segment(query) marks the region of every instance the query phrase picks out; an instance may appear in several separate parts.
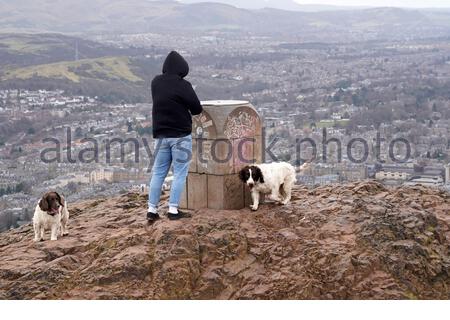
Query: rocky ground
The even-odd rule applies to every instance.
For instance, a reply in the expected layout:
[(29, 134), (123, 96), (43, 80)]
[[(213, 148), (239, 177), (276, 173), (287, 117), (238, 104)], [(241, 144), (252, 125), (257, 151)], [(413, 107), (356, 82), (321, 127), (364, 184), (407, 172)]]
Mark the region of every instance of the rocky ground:
[(149, 226), (145, 220), (146, 197), (136, 193), (115, 198), (72, 204), (71, 236), (52, 242), (34, 243), (31, 225), (0, 235), (0, 298), (5, 299), (450, 299), (450, 196), (444, 192), (418, 187), (387, 190), (375, 181), (313, 189), (295, 189), (293, 203), (284, 207), (265, 203), (256, 214), (248, 209), (237, 211), (222, 211), (202, 210), (194, 213), (191, 220), (172, 222), (164, 219)]

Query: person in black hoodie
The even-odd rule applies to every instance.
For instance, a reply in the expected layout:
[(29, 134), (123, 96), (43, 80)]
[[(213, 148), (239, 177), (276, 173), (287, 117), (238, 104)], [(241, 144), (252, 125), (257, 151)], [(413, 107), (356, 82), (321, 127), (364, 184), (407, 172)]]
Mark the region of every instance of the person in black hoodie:
[(162, 74), (155, 77), (151, 85), (153, 101), (153, 135), (156, 141), (156, 155), (151, 177), (149, 192), (149, 206), (147, 218), (150, 222), (159, 218), (157, 209), (160, 199), (162, 186), (172, 164), (174, 177), (172, 184), (169, 205), (168, 217), (172, 220), (190, 217), (191, 216), (178, 210), (180, 200), (185, 184), (192, 156), (192, 115), (199, 115), (203, 110), (201, 104), (191, 84), (184, 79), (189, 73), (189, 67), (187, 62), (179, 53), (172, 51), (167, 57), (163, 66)]

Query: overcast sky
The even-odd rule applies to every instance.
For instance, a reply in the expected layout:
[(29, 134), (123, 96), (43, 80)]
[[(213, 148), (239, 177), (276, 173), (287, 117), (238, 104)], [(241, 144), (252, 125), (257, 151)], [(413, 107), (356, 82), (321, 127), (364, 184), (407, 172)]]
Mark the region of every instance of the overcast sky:
[[(382, 7), (384, 6), (393, 7), (428, 8), (436, 7), (439, 8), (450, 8), (450, 0), (291, 0), (300, 4), (321, 4), (341, 6), (359, 6)], [(257, 2), (260, 2), (262, 8), (266, 2), (270, 8), (270, 2), (276, 3), (276, 0), (221, 0), (177, 0), (184, 2), (206, 2), (210, 1), (215, 2), (231, 3), (241, 7), (253, 7), (258, 6)]]
[(392, 7), (415, 8), (450, 8), (450, 0), (286, 0), (282, 1), (272, 0), (178, 0), (178, 1), (190, 3), (195, 2), (219, 2), (231, 4), (243, 8), (255, 8), (272, 7), (293, 9), (292, 7), (288, 2), (290, 1), (300, 3), (298, 4), (327, 5), (360, 7)]
[(378, 6), (376, 7), (385, 6), (408, 7), (450, 7), (450, 0), (294, 0), (298, 3), (303, 4), (326, 4), (339, 5), (362, 6)]

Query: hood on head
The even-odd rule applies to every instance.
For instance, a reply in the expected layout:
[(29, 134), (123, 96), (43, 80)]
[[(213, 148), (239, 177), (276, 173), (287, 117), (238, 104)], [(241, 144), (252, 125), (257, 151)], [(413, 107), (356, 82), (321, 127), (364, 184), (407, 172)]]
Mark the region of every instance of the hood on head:
[(170, 74), (177, 75), (183, 78), (187, 76), (189, 72), (189, 66), (185, 59), (177, 52), (175, 51), (171, 51), (173, 52), (170, 52), (165, 61), (163, 67), (163, 74)]

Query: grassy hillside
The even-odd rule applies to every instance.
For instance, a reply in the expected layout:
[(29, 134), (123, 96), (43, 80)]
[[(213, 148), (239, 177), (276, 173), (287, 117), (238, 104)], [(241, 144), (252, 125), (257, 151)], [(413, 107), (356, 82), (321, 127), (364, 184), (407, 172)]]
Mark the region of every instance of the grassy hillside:
[[(125, 101), (136, 102), (149, 101), (148, 82), (159, 70), (159, 62), (145, 56), (160, 53), (155, 50), (125, 49), (107, 46), (91, 41), (59, 34), (0, 34), (0, 88), (20, 88), (33, 90), (40, 89), (52, 89), (59, 88), (73, 93), (98, 96), (105, 101), (110, 102)], [(76, 49), (77, 47), (79, 60), (76, 60)]]
[(63, 79), (67, 79), (73, 82), (79, 83), (84, 78), (88, 78), (106, 80), (116, 80), (134, 82), (139, 82), (144, 80), (134, 74), (130, 67), (130, 59), (127, 57), (104, 57), (106, 58), (89, 59), (85, 59), (77, 61), (68, 61), (32, 66), (5, 71), (2, 80), (21, 79), (30, 79), (34, 77), (39, 77)]

